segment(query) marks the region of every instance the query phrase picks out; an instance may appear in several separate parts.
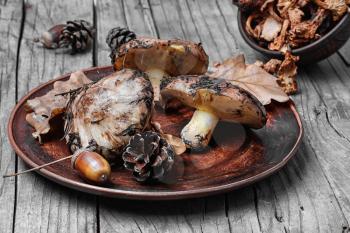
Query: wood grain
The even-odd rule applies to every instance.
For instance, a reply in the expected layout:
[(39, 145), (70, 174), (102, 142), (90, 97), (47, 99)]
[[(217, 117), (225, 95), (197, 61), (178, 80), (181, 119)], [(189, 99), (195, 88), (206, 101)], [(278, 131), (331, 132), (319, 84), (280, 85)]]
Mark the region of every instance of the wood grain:
[(96, 51), (97, 62), (96, 64), (100, 66), (106, 65), (110, 65), (111, 63), (109, 56), (110, 50), (106, 43), (106, 37), (109, 30), (115, 27), (127, 27), (131, 30), (135, 32), (139, 35), (152, 36), (156, 36), (156, 30), (152, 20), (147, 1), (127, 0), (120, 0), (116, 1), (112, 0), (102, 0), (100, 1), (96, 1), (95, 7), (97, 27), (97, 53)]
[[(130, 202), (101, 198), (100, 201), (100, 232), (176, 232), (203, 232), (203, 230), (217, 229), (217, 224), (220, 220), (220, 214), (216, 213), (206, 212), (206, 199), (200, 199), (192, 201), (160, 203), (156, 202), (137, 202), (139, 201)], [(118, 9), (116, 4), (119, 2), (123, 3), (125, 17), (123, 20), (114, 18), (120, 13), (117, 11), (112, 19), (116, 26), (127, 26), (141, 36), (146, 35), (157, 36), (157, 32), (155, 24), (155, 19), (151, 16), (156, 12), (150, 12), (151, 8), (147, 1), (107, 1), (98, 1), (96, 7), (98, 25), (108, 25), (112, 17), (107, 14), (102, 6), (102, 2), (110, 7), (114, 9)], [(99, 62), (106, 58), (99, 58), (107, 55), (103, 50), (103, 46), (99, 46), (97, 50)], [(222, 195), (221, 198), (217, 199), (216, 204), (224, 205), (224, 199)], [(228, 230), (228, 223), (226, 219), (222, 218), (226, 224), (220, 227)], [(98, 28), (99, 35), (104, 31)], [(99, 36), (100, 41), (105, 39)], [(218, 209), (221, 212), (225, 209)], [(216, 232), (214, 231), (204, 231), (207, 232)], [(187, 22), (191, 22), (190, 18)]]
[(15, 155), (9, 144), (7, 134), (7, 125), (9, 114), (16, 101), (16, 76), (17, 54), (17, 50), (20, 39), (22, 12), (22, 0), (15, 0), (13, 1), (0, 1), (0, 83), (0, 88), (1, 92), (0, 99), (0, 172), (0, 222), (0, 232), (5, 233), (12, 232), (14, 208), (15, 208), (15, 178), (3, 180), (2, 175), (6, 173), (10, 173), (15, 171)]
[[(69, 1), (58, 1), (30, 0), (26, 1), (25, 10), (26, 8), (23, 35), (19, 56), (18, 79), (18, 97), (21, 97), (34, 87), (53, 78), (59, 74), (65, 73), (92, 66), (93, 60), (93, 54), (91, 50), (83, 54), (72, 55), (58, 51), (45, 49), (36, 44), (33, 44), (32, 39), (55, 24), (62, 23), (68, 20), (77, 19), (83, 19), (93, 22), (93, 5), (92, 1), (81, 1), (77, 0)], [(96, 209), (95, 197), (69, 190), (46, 180), (37, 174), (33, 173), (18, 177), (17, 190), (17, 200), (14, 232), (96, 232), (97, 228)], [(19, 161), (18, 170), (22, 170), (26, 169), (22, 161)]]
[[(230, 194), (188, 202), (171, 203), (167, 205), (156, 203), (115, 203), (121, 208), (110, 209), (110, 202), (102, 202), (101, 211), (101, 229), (117, 232), (124, 227), (131, 231), (136, 229), (143, 233), (155, 228), (160, 232), (166, 228), (171, 232), (248, 232), (337, 232), (346, 231), (349, 225), (347, 188), (345, 184), (339, 188), (337, 184), (349, 181), (345, 172), (345, 165), (342, 173), (335, 169), (336, 165), (340, 166), (345, 156), (349, 153), (348, 142), (342, 138), (349, 132), (343, 123), (338, 131), (345, 129), (343, 137), (335, 133), (328, 123), (326, 115), (321, 119), (319, 112), (315, 111), (327, 96), (327, 93), (319, 92), (312, 83), (316, 83), (327, 89), (338, 88), (331, 91), (339, 91), (340, 86), (335, 87), (329, 82), (324, 82), (324, 77), (335, 72), (326, 61), (320, 65), (325, 71), (321, 74), (316, 71), (319, 67), (309, 71), (301, 70), (300, 80), (301, 94), (294, 97), (298, 104), (299, 111), (304, 114), (307, 134), (302, 147), (297, 156), (281, 172), (258, 184)], [(250, 61), (255, 60), (257, 56), (247, 47), (240, 36), (235, 22), (237, 10), (231, 5), (231, 1), (179, 1), (150, 1), (155, 24), (159, 29), (159, 36), (168, 38), (175, 37), (190, 39), (196, 41), (200, 40), (204, 45), (212, 61), (219, 60), (239, 52), (244, 52)], [(333, 100), (342, 95), (344, 100), (350, 100), (342, 94), (348, 90), (349, 86), (344, 86), (337, 96), (331, 95), (328, 99)], [(341, 158), (334, 157), (334, 148), (340, 148)], [(190, 225), (182, 216), (191, 215)], [(334, 56), (337, 60), (333, 64), (343, 64), (339, 57)], [(199, 213), (191, 214), (192, 209), (199, 209)], [(330, 168), (328, 162), (333, 161), (334, 165)], [(328, 126), (319, 128), (319, 123)], [(208, 207), (202, 209), (197, 205)], [(347, 69), (343, 65), (340, 70)], [(326, 143), (324, 138), (328, 134)], [(179, 218), (178, 212), (182, 213)], [(220, 223), (220, 228), (216, 227)]]
[(338, 53), (339, 53), (339, 54), (343, 59), (343, 61), (348, 65), (346, 66), (350, 66), (350, 40), (343, 46), (344, 47), (340, 49)]
[[(304, 120), (306, 135), (302, 147), (298, 154), (282, 171), (270, 178), (253, 186), (224, 195), (208, 198), (175, 202), (128, 202), (121, 200), (101, 199), (100, 216), (100, 232), (349, 232), (350, 212), (349, 168), (350, 164), (350, 129), (349, 112), (350, 64), (350, 46), (349, 42), (335, 55), (322, 63), (302, 69), (299, 76), (300, 94), (293, 97)], [(96, 1), (95, 9), (98, 32), (95, 59), (97, 64), (102, 65), (109, 64), (108, 51), (105, 41), (106, 31), (115, 26), (127, 26), (141, 35), (150, 35), (168, 38), (177, 37), (202, 42), (211, 57), (211, 61), (219, 60), (238, 52), (244, 52), (250, 61), (254, 61), (257, 56), (245, 43), (239, 35), (236, 20), (236, 10), (231, 4), (230, 0), (203, 1), (195, 0), (157, 1), (137, 0)], [(18, 177), (17, 200), (15, 232), (96, 232), (97, 227), (94, 197), (67, 190), (34, 174)], [(92, 20), (92, 2), (79, 0), (54, 2), (31, 0), (26, 5), (26, 19), (19, 57), (18, 93), (19, 98), (36, 85), (62, 73), (93, 65), (92, 52), (73, 57), (37, 47), (30, 42), (32, 38), (55, 23), (78, 17)], [(7, 114), (16, 100), (15, 92), (17, 44), (19, 40), (22, 1), (16, 0), (7, 1), (0, 2), (0, 37), (1, 111), (1, 173), (14, 171), (14, 155), (7, 142), (6, 131)], [(12, 232), (12, 220), (15, 201), (15, 179), (4, 180), (0, 177), (0, 232)], [(23, 163), (19, 161), (19, 170), (24, 169)]]
[[(301, 114), (310, 114), (313, 119), (308, 119), (304, 117), (304, 123), (306, 126), (306, 130), (303, 146), (299, 153), (287, 166), (284, 170), (277, 175), (272, 177), (254, 187), (256, 199), (255, 201), (260, 229), (268, 232), (274, 229), (280, 231), (284, 230), (288, 231), (320, 232), (331, 231), (341, 231), (343, 227), (348, 228), (349, 219), (344, 217), (343, 208), (338, 202), (342, 196), (334, 193), (336, 187), (329, 184), (329, 181), (336, 178), (323, 171), (328, 167), (327, 163), (320, 163), (320, 157), (334, 158), (334, 148), (339, 148), (339, 140), (343, 141), (339, 135), (333, 134), (329, 135), (327, 142), (314, 144), (322, 141), (323, 136), (319, 134), (329, 134), (330, 128), (319, 127), (320, 121), (327, 125), (327, 116), (316, 123), (314, 119), (316, 114), (312, 109), (317, 108), (322, 100), (328, 96), (323, 90), (318, 92), (314, 88), (309, 86), (305, 87), (304, 84), (308, 82), (314, 82), (328, 89), (334, 86), (321, 82), (328, 79), (328, 74), (335, 73), (327, 62), (323, 62), (320, 66), (327, 70), (323, 74), (317, 73), (318, 67), (314, 66), (313, 72), (308, 72), (308, 76), (305, 76), (303, 69), (300, 69), (299, 81), (301, 93), (294, 98)], [(295, 180), (299, 183), (287, 183), (283, 186), (277, 182), (285, 173), (289, 180)], [(220, 7), (222, 12), (230, 7), (228, 1), (220, 1)], [(229, 16), (235, 15), (235, 8), (232, 14), (224, 14), (228, 21), (234, 20)], [(348, 154), (350, 149), (343, 149), (339, 154)], [(329, 212), (325, 214), (325, 209), (333, 211), (331, 215)], [(343, 155), (342, 159), (338, 158), (336, 160), (340, 162), (344, 162)], [(266, 207), (270, 207), (270, 211), (266, 211)], [(263, 187), (266, 185), (272, 186), (270, 188)], [(343, 64), (338, 58), (338, 64)], [(340, 97), (344, 92), (338, 92)], [(319, 102), (313, 101), (319, 98)], [(306, 106), (307, 104), (307, 110), (303, 110)], [(326, 154), (322, 151), (329, 151)], [(332, 78), (332, 83), (336, 81)], [(330, 216), (338, 216), (335, 218)]]

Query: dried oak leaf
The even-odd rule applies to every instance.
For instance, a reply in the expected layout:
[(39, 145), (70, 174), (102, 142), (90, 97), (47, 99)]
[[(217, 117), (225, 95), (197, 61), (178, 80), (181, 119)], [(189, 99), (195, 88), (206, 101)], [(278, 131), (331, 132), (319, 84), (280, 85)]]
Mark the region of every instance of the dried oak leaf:
[(180, 155), (184, 153), (186, 150), (186, 146), (182, 139), (173, 135), (169, 134), (163, 134), (164, 139), (172, 146), (176, 155)]
[(272, 98), (273, 99), (279, 102), (285, 102), (289, 100), (289, 97), (284, 93), (282, 89), (277, 83), (275, 77), (268, 73), (260, 67), (254, 64), (246, 64), (245, 59), (243, 55), (239, 55), (235, 57), (230, 58), (221, 63), (216, 65), (213, 69), (208, 75), (211, 77), (224, 79), (229, 81), (233, 84), (238, 86), (248, 91), (252, 94), (264, 105), (270, 104)]
[(298, 88), (296, 80), (297, 72), (297, 67), (296, 63), (299, 59), (299, 57), (297, 56), (293, 56), (290, 52), (286, 52), (285, 54), (285, 58), (279, 67), (278, 71), (277, 72), (277, 82), (283, 89), (286, 94), (291, 95), (289, 94), (294, 94), (297, 92)]
[(165, 134), (162, 129), (160, 123), (156, 121), (151, 121), (151, 127), (152, 131), (154, 131), (160, 134), (173, 148), (176, 155), (180, 155), (184, 153), (186, 150), (186, 146), (182, 139), (176, 136), (169, 134)]
[(64, 112), (68, 97), (67, 95), (58, 95), (63, 93), (82, 87), (83, 85), (91, 82), (85, 75), (82, 71), (78, 71), (71, 74), (70, 78), (66, 81), (56, 81), (53, 85), (53, 89), (46, 94), (42, 96), (31, 99), (26, 102), (26, 109), (30, 112), (26, 116), (26, 121), (36, 130), (32, 134), (34, 138), (38, 138), (40, 142), (41, 140), (40, 135), (47, 134), (50, 130), (50, 119)]
[(324, 9), (329, 10), (332, 12), (333, 20), (336, 21), (337, 21), (348, 11), (347, 0), (313, 0), (316, 4)]

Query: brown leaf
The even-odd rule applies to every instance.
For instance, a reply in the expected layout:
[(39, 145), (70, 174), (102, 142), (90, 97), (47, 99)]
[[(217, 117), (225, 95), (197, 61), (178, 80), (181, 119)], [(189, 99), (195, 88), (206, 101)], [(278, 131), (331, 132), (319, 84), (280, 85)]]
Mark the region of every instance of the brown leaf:
[(245, 63), (245, 59), (243, 55), (239, 55), (235, 57), (226, 60), (220, 64), (216, 65), (212, 72), (207, 75), (211, 76), (211, 77), (224, 79), (229, 81), (233, 84), (238, 86), (248, 91), (256, 97), (263, 105), (268, 105), (271, 101), (271, 99), (275, 100), (279, 102), (285, 102), (289, 100), (289, 98), (283, 91), (276, 81), (276, 78), (257, 65), (253, 64), (248, 65)]
[(165, 139), (173, 148), (176, 155), (180, 155), (183, 154), (186, 150), (186, 146), (182, 139), (170, 134), (164, 134), (162, 135)]
[(39, 138), (40, 141), (40, 135), (47, 134), (50, 130), (50, 125), (49, 121), (54, 117), (64, 112), (68, 98), (68, 95), (56, 95), (76, 89), (92, 81), (85, 76), (85, 75), (82, 71), (78, 71), (71, 74), (69, 80), (65, 81), (56, 81), (53, 85), (53, 89), (46, 94), (40, 97), (35, 98), (27, 101), (26, 105), (26, 109), (31, 112), (26, 115), (26, 120), (31, 126), (35, 128), (35, 132), (32, 134), (34, 138)]

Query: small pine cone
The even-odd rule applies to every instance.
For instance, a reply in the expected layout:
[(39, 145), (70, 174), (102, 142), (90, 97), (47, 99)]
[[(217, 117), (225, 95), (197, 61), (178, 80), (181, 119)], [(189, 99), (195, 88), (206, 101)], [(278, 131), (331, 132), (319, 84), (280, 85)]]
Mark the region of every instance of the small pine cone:
[(115, 58), (117, 50), (121, 45), (126, 43), (136, 38), (136, 37), (135, 33), (131, 31), (127, 28), (115, 27), (117, 28), (112, 28), (108, 33), (107, 35), (106, 42), (110, 48), (112, 50), (111, 51), (110, 57), (113, 65)]
[(144, 182), (150, 180), (160, 180), (165, 174), (171, 170), (174, 163), (175, 154), (171, 145), (169, 145), (165, 139), (161, 137), (158, 133), (151, 131), (135, 134), (130, 140), (122, 156), (124, 163), (125, 168), (129, 170), (133, 171), (133, 174), (137, 181)]
[(59, 41), (59, 47), (71, 47), (72, 53), (73, 54), (78, 52), (82, 52), (84, 51), (91, 46), (95, 31), (94, 27), (88, 22), (84, 20), (75, 20), (73, 21), (67, 21), (67, 22), (60, 36)]

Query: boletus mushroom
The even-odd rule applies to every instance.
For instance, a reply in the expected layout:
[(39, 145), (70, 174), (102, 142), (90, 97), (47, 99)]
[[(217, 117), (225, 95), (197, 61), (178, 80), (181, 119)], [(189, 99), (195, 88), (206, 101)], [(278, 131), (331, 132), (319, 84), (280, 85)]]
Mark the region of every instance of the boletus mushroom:
[(208, 66), (208, 57), (200, 43), (196, 43), (177, 39), (169, 40), (165, 40), (141, 37), (133, 39), (117, 48), (117, 51), (114, 59), (114, 66), (115, 70), (121, 70), (125, 68), (140, 70), (146, 72), (150, 78), (154, 91), (154, 101), (159, 101), (159, 87), (161, 79), (165, 76), (194, 75), (204, 74), (207, 70)]
[(66, 127), (67, 140), (73, 152), (78, 149), (89, 147), (92, 143), (96, 147), (96, 151), (111, 161), (117, 156), (121, 154), (124, 147), (135, 133), (141, 132), (150, 125), (153, 97), (153, 92), (151, 84), (146, 74), (136, 70), (124, 69), (124, 70), (116, 72), (100, 80), (75, 96), (67, 110)]
[(219, 120), (240, 123), (255, 129), (262, 128), (266, 122), (266, 112), (264, 107), (253, 95), (241, 88), (221, 79), (215, 79), (204, 76), (180, 76), (176, 78), (171, 78), (163, 79), (161, 86), (161, 94), (164, 99), (176, 98), (186, 105), (196, 109), (190, 122), (185, 126), (181, 132), (181, 136), (186, 146), (196, 151), (202, 150), (206, 148), (211, 138), (213, 132)]

